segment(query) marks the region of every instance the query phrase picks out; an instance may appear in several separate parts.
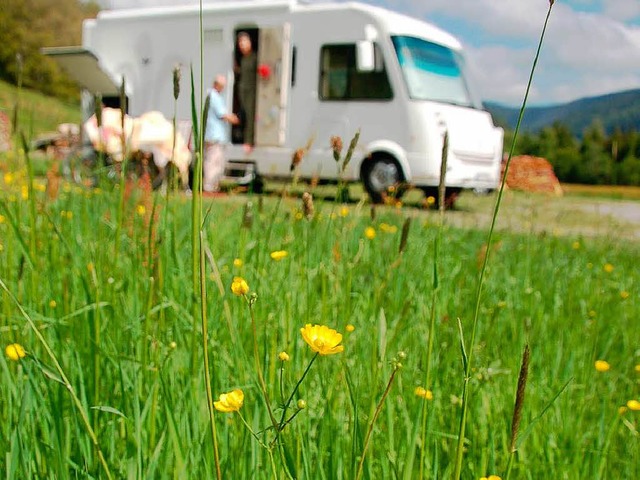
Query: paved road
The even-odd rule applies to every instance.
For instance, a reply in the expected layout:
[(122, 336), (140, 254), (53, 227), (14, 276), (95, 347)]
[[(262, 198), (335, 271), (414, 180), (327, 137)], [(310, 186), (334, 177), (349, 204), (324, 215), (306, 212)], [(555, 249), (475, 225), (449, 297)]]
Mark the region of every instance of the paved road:
[(590, 213), (609, 215), (619, 220), (627, 221), (631, 223), (640, 224), (640, 202), (620, 201), (619, 202), (609, 201), (600, 201), (598, 202), (583, 204), (582, 208)]

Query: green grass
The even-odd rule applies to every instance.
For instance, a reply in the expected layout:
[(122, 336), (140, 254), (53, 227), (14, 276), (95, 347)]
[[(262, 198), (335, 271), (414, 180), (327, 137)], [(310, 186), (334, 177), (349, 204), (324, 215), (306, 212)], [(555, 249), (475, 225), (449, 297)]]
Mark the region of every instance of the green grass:
[(4, 112), (9, 118), (13, 118), (15, 106), (18, 99), (20, 103), (18, 129), (24, 132), (28, 139), (33, 139), (44, 133), (56, 131), (59, 124), (64, 123), (81, 123), (81, 117), (80, 104), (65, 103), (55, 98), (46, 96), (38, 92), (23, 88), (18, 96), (18, 88), (0, 80), (0, 111)]
[[(286, 398), (314, 355), (299, 334), (305, 323), (325, 324), (344, 334), (345, 353), (317, 358), (293, 401), (304, 399), (308, 405), (281, 434), (290, 467), (303, 479), (354, 479), (367, 429), (393, 369), (392, 360), (400, 350), (408, 354), (377, 419), (364, 465), (364, 478), (416, 478), (420, 453), (417, 444), (422, 403), (413, 390), (423, 383), (432, 285), (433, 241), (438, 232), (432, 213), (409, 207), (378, 207), (373, 221), (368, 203), (351, 203), (343, 213), (341, 206), (317, 198), (315, 220), (303, 220), (299, 200), (236, 195), (204, 204), (206, 243), (211, 255), (206, 262), (209, 347), (214, 397), (238, 387), (246, 393), (242, 414), (256, 433), (270, 425), (254, 367), (251, 321), (246, 302), (229, 291), (233, 276), (242, 276), (257, 295), (255, 312), (260, 360), (272, 405), (279, 414), (281, 366)], [(27, 177), (16, 174), (10, 186), (0, 181), (0, 278), (31, 317), (58, 359), (90, 420), (113, 478), (213, 478), (215, 471), (202, 369), (202, 348), (191, 351), (193, 332), (192, 309), (190, 200), (179, 196), (157, 202), (156, 220), (149, 225), (154, 196), (139, 189), (127, 190), (119, 251), (114, 254), (120, 193), (112, 184), (95, 191), (62, 184), (56, 197), (34, 188), (35, 218), (21, 195)], [(536, 197), (514, 195), (514, 203), (528, 205), (530, 228), (499, 228), (484, 291), (475, 355), (462, 479), (504, 473), (508, 457), (510, 423), (523, 344), (531, 344), (531, 368), (521, 431), (526, 429), (569, 380), (569, 386), (529, 432), (518, 453), (511, 478), (638, 478), (640, 474), (639, 412), (618, 413), (618, 408), (639, 395), (638, 307), (639, 244), (608, 236), (556, 235), (536, 209), (547, 211)], [(102, 474), (95, 448), (68, 393), (45, 350), (5, 292), (0, 301), (0, 333), (3, 347), (18, 341), (30, 354), (20, 362), (0, 358), (0, 448), (5, 478), (99, 478)], [(440, 284), (432, 370), (434, 401), (430, 401), (425, 461), (429, 478), (449, 478), (453, 470), (463, 374), (457, 320), (470, 329), (479, 264), (486, 236), (483, 223), (455, 226), (457, 216), (472, 209), (473, 198), (462, 198), (460, 210), (447, 213), (439, 258)], [(243, 425), (237, 414), (215, 413), (223, 478), (272, 478), (267, 452)], [(407, 216), (413, 218), (406, 251), (398, 255), (400, 232)], [(490, 214), (491, 196), (474, 206), (479, 216)], [(609, 372), (596, 373), (593, 361), (604, 358), (613, 366)], [(285, 249), (289, 256), (276, 263), (268, 253)], [(278, 477), (285, 478), (284, 460), (276, 454)], [(292, 359), (284, 365), (276, 356), (284, 349)], [(253, 224), (243, 228), (247, 201)], [(377, 230), (371, 241), (363, 234), (369, 225)], [(267, 442), (274, 436), (269, 429), (258, 437)], [(508, 197), (501, 215), (511, 216)]]
[(640, 187), (628, 186), (613, 186), (593, 185), (563, 184), (562, 187), (565, 193), (570, 195), (594, 198), (606, 198), (626, 200), (640, 200)]

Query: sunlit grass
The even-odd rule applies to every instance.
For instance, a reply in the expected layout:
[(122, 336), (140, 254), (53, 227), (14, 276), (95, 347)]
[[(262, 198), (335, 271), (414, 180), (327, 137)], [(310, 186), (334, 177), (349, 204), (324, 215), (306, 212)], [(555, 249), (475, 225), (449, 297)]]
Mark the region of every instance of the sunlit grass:
[[(27, 135), (30, 140), (42, 134), (49, 132), (56, 132), (59, 124), (64, 123), (81, 123), (81, 112), (79, 103), (64, 103), (59, 100), (28, 89), (23, 88), (20, 92), (20, 111), (18, 128)], [(0, 111), (4, 112), (11, 120), (18, 95), (18, 88), (0, 80)]]
[[(275, 197), (238, 196), (203, 202), (199, 185), (202, 162), (196, 162), (196, 185), (191, 199), (179, 194), (162, 198), (150, 190), (148, 180), (103, 181), (98, 189), (87, 190), (61, 182), (52, 168), (43, 184), (24, 145), (9, 154), (4, 165), (0, 198), (0, 280), (2, 295), (0, 330), (6, 346), (0, 365), (2, 411), (0, 429), (7, 478), (212, 478), (276, 478), (417, 478), (500, 478), (637, 478), (640, 357), (634, 328), (638, 314), (638, 245), (595, 230), (588, 236), (548, 224), (549, 199), (504, 193), (486, 198), (496, 207), (491, 218), (481, 198), (435, 218), (423, 198), (413, 207), (391, 198), (386, 207), (370, 207), (362, 196), (345, 195), (342, 184), (333, 192), (340, 204), (297, 191), (303, 184), (282, 187)], [(519, 219), (496, 222), (498, 209), (515, 199), (526, 205)], [(488, 218), (462, 228), (455, 216), (475, 208)], [(192, 111), (197, 114), (192, 70)]]
[[(414, 393), (426, 378), (421, 353), (425, 348), (432, 284), (432, 247), (438, 230), (435, 219), (413, 208), (381, 207), (372, 221), (368, 204), (339, 205), (316, 198), (314, 220), (305, 220), (299, 199), (262, 198), (237, 195), (213, 202), (205, 223), (206, 241), (207, 315), (214, 327), (209, 346), (217, 357), (211, 386), (215, 396), (239, 388), (245, 393), (242, 416), (257, 434), (272, 438), (271, 424), (256, 378), (251, 321), (244, 301), (230, 291), (234, 276), (244, 278), (258, 297), (254, 307), (260, 361), (277, 419), (281, 416), (281, 380), (285, 394), (291, 391), (314, 355), (299, 334), (306, 321), (330, 326), (343, 334), (344, 353), (315, 362), (291, 403), (304, 400), (306, 407), (281, 435), (298, 478), (355, 478), (368, 427), (394, 367), (390, 360), (401, 350), (407, 355), (374, 426), (362, 478), (414, 478), (409, 463), (424, 400)], [(114, 477), (202, 478), (214, 471), (202, 367), (202, 347), (192, 352), (190, 200), (178, 195), (157, 203), (156, 217), (168, 223), (149, 244), (149, 225), (154, 203), (152, 194), (134, 189), (127, 192), (120, 253), (112, 255), (120, 193), (112, 184), (91, 191), (63, 183), (54, 198), (36, 187), (36, 254), (31, 267), (27, 259), (30, 231), (28, 204), (20, 199), (25, 176), (15, 175), (11, 185), (2, 184), (0, 214), (0, 277), (34, 321), (57, 356), (90, 419)], [(511, 414), (523, 343), (531, 343), (531, 368), (521, 431), (534, 419), (569, 379), (571, 384), (525, 438), (511, 478), (588, 478), (603, 470), (610, 479), (638, 477), (638, 411), (617, 409), (638, 396), (637, 350), (638, 244), (606, 237), (560, 236), (532, 232), (498, 232), (481, 310), (486, 320), (479, 327), (470, 411), (463, 478), (477, 478), (504, 471), (509, 446)], [(3, 347), (18, 342), (29, 354), (17, 363), (3, 355), (0, 365), (2, 412), (0, 439), (9, 478), (67, 477), (71, 473), (99, 475), (98, 459), (62, 384), (56, 382), (47, 354), (3, 292), (0, 325)], [(456, 318), (469, 319), (485, 234), (481, 227), (461, 229), (445, 223), (439, 264), (440, 284), (430, 421), (428, 431), (427, 476), (444, 479), (452, 473), (461, 366)], [(236, 415), (221, 414), (218, 433), (223, 478), (272, 478), (268, 455)], [(402, 227), (407, 216), (413, 220), (402, 262), (396, 261)], [(100, 345), (92, 345), (91, 317), (100, 311)], [(243, 226), (246, 201), (251, 201), (252, 226)], [(94, 380), (94, 347), (99, 353), (101, 377)], [(610, 370), (597, 371), (594, 361), (607, 360)], [(100, 385), (97, 405), (92, 396), (96, 380)], [(277, 355), (284, 350), (290, 358), (284, 363)], [(191, 371), (191, 356), (196, 355), (196, 369)], [(274, 259), (271, 252), (287, 251)]]
[(563, 191), (567, 194), (592, 198), (606, 198), (626, 200), (640, 200), (640, 187), (628, 186), (585, 185), (572, 184), (562, 184)]

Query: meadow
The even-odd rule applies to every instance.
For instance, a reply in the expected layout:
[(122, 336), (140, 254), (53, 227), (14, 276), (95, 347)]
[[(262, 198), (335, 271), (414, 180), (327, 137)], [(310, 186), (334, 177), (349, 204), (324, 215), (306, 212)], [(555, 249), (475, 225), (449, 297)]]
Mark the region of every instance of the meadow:
[[(153, 192), (148, 179), (102, 178), (95, 189), (67, 183), (56, 171), (34, 163), (26, 144), (0, 157), (0, 332), (4, 353), (0, 358), (0, 463), (5, 479), (61, 478), (376, 479), (640, 478), (640, 350), (638, 328), (639, 243), (618, 232), (614, 223), (578, 234), (579, 212), (557, 216), (557, 228), (548, 223), (550, 200), (510, 194), (467, 199), (466, 209), (477, 211), (480, 223), (457, 222), (459, 212), (430, 211), (401, 204), (371, 206), (365, 198), (353, 203), (335, 202), (285, 185), (277, 195), (233, 194), (224, 198)], [(509, 209), (511, 200), (527, 206), (514, 217)], [(508, 219), (492, 226), (491, 218)]]
[[(218, 467), (222, 478), (449, 478), (453, 471), (465, 373), (458, 320), (467, 346), (487, 236), (485, 228), (459, 228), (422, 209), (316, 200), (312, 216), (297, 195), (272, 196), (238, 195), (203, 201), (203, 289), (194, 289), (191, 212), (193, 200), (181, 194), (162, 196), (139, 184), (105, 184), (90, 190), (52, 177), (31, 179), (20, 155), (5, 159), (0, 202), (0, 276), (3, 285), (0, 326), (3, 348), (19, 343), (25, 354), (8, 347), (0, 362), (1, 390), (0, 450), (5, 478), (107, 478), (103, 464), (112, 478), (213, 478)], [(639, 404), (640, 371), (637, 242), (616, 240), (614, 235), (589, 237), (497, 231), (481, 296), (470, 388), (462, 479), (505, 475), (510, 456), (512, 418), (523, 348), (528, 344), (531, 354), (517, 450), (510, 467), (512, 478), (636, 478), (640, 477)], [(211, 392), (215, 398), (239, 388), (245, 397), (240, 408), (227, 414), (215, 409), (216, 448), (211, 433), (204, 370), (199, 299), (208, 322), (207, 350)], [(342, 334), (343, 352), (317, 355), (300, 333), (305, 324), (324, 325)]]

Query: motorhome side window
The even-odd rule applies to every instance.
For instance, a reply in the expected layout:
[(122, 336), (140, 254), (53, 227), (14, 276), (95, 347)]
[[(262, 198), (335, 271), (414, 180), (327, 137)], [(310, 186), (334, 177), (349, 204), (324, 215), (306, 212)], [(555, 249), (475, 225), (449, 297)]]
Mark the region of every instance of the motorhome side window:
[(391, 99), (393, 95), (384, 64), (381, 50), (376, 44), (375, 49), (376, 64), (380, 67), (370, 72), (358, 71), (356, 67), (356, 44), (343, 44), (341, 45), (326, 45), (321, 48), (320, 89), (320, 99), (325, 100), (384, 100)]

